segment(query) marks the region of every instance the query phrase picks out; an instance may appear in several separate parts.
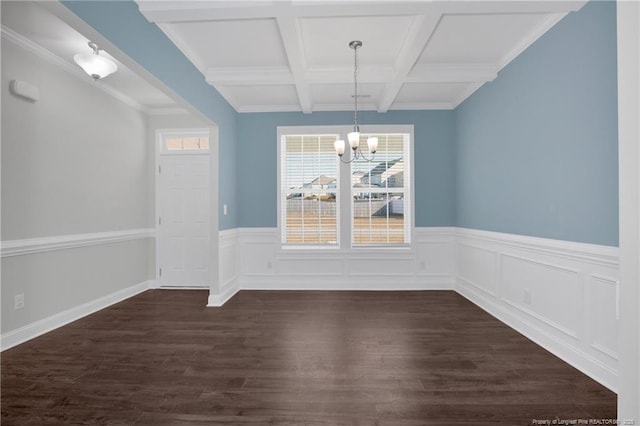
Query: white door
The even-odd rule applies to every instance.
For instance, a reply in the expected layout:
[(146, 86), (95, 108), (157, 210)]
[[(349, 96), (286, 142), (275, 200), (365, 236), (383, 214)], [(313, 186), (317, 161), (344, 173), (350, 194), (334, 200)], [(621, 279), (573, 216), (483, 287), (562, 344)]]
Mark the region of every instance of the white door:
[(159, 285), (166, 287), (208, 287), (209, 237), (209, 152), (201, 154), (189, 154), (159, 155), (159, 161), (157, 194), (158, 218), (157, 237), (158, 277)]

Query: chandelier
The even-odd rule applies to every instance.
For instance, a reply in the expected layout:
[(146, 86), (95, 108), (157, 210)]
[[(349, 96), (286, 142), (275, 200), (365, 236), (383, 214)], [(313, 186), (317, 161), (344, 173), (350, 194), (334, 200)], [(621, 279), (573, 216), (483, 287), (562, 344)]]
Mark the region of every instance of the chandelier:
[(348, 133), (347, 137), (352, 153), (351, 160), (347, 161), (343, 161), (343, 155), (345, 151), (345, 141), (341, 139), (335, 141), (334, 146), (335, 150), (342, 162), (350, 163), (357, 159), (360, 159), (371, 163), (377, 150), (378, 141), (378, 137), (369, 137), (367, 140), (367, 145), (372, 157), (368, 157), (360, 150), (360, 132), (357, 120), (358, 106), (358, 83), (357, 79), (358, 75), (358, 48), (362, 47), (362, 42), (358, 40), (354, 40), (349, 43), (349, 47), (354, 50), (354, 122), (354, 127), (352, 132)]

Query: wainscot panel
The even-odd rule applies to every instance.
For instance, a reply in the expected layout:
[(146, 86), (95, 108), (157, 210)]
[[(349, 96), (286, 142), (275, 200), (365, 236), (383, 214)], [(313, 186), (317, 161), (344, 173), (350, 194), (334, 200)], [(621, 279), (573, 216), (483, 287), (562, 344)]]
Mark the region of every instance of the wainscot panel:
[(410, 290), (453, 289), (454, 253), (454, 228), (416, 228), (414, 235), (414, 241), (411, 248), (395, 248), (391, 249), (377, 248), (336, 249), (302, 248), (298, 249), (284, 248), (280, 243), (278, 230), (274, 228), (240, 228), (239, 235), (240, 270), (239, 275), (241, 289), (303, 289), (326, 290)]
[(617, 328), (618, 248), (459, 228), (456, 232), (457, 257), (455, 290), (488, 312), (615, 392), (617, 384)]
[(237, 229), (219, 231), (220, 251), (220, 285), (221, 293), (230, 286), (237, 290), (239, 287), (239, 271), (238, 252), (239, 248), (238, 241), (238, 233)]
[(239, 291), (239, 270), (240, 266), (239, 259), (239, 237), (238, 228), (219, 231), (218, 235), (219, 243), (219, 268), (218, 275), (219, 289), (210, 289), (207, 306), (212, 307), (221, 307)]

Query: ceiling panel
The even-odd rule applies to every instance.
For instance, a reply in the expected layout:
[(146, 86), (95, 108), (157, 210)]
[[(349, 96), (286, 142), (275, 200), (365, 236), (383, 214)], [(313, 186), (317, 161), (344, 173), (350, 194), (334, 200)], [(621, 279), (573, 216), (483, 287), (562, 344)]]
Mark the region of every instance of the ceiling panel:
[[(314, 84), (310, 86), (311, 102), (315, 105), (333, 105), (337, 106), (342, 105), (348, 109), (353, 107), (354, 101), (353, 96), (354, 92), (354, 88), (353, 84)], [(384, 88), (384, 84), (363, 84), (359, 85), (359, 105), (363, 108), (373, 109), (371, 105), (376, 105)]]
[(298, 100), (296, 90), (294, 85), (256, 85), (254, 86), (225, 86), (225, 92), (230, 93), (239, 105), (254, 106), (265, 106), (267, 107), (277, 105), (298, 105)]
[(248, 20), (236, 20), (193, 22), (169, 24), (162, 24), (171, 32), (185, 44), (191, 52), (195, 53), (204, 68), (226, 67), (230, 68), (247, 67), (272, 67), (289, 66), (275, 19), (252, 19)]
[(434, 34), (418, 60), (419, 64), (430, 63), (498, 63), (513, 50), (518, 47), (523, 39), (529, 36), (532, 32), (550, 17), (546, 14), (490, 14), (486, 15), (444, 15)]
[(364, 65), (393, 65), (396, 59), (398, 52), (402, 47), (414, 18), (410, 16), (398, 16), (370, 17), (363, 16), (355, 17), (306, 18), (301, 20), (302, 38), (308, 67), (353, 67), (353, 51), (348, 45), (351, 40), (361, 40), (364, 44), (358, 51), (360, 63)]

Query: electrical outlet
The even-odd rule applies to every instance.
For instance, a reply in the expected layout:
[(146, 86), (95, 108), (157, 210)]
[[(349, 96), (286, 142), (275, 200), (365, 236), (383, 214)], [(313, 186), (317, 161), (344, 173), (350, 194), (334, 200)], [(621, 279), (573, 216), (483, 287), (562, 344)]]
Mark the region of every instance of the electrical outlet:
[(426, 269), (426, 265), (425, 261), (421, 261), (420, 264), (420, 270), (424, 270)]
[(14, 297), (14, 309), (16, 310), (24, 308), (24, 294), (19, 294)]
[(272, 269), (272, 265), (273, 266), (271, 261), (268, 261), (267, 263), (267, 267), (268, 269)]
[(527, 305), (531, 305), (531, 293), (529, 289), (524, 289), (523, 294), (523, 303)]
[(223, 215), (227, 215), (228, 210), (227, 205), (228, 204), (224, 204), (223, 207)]

